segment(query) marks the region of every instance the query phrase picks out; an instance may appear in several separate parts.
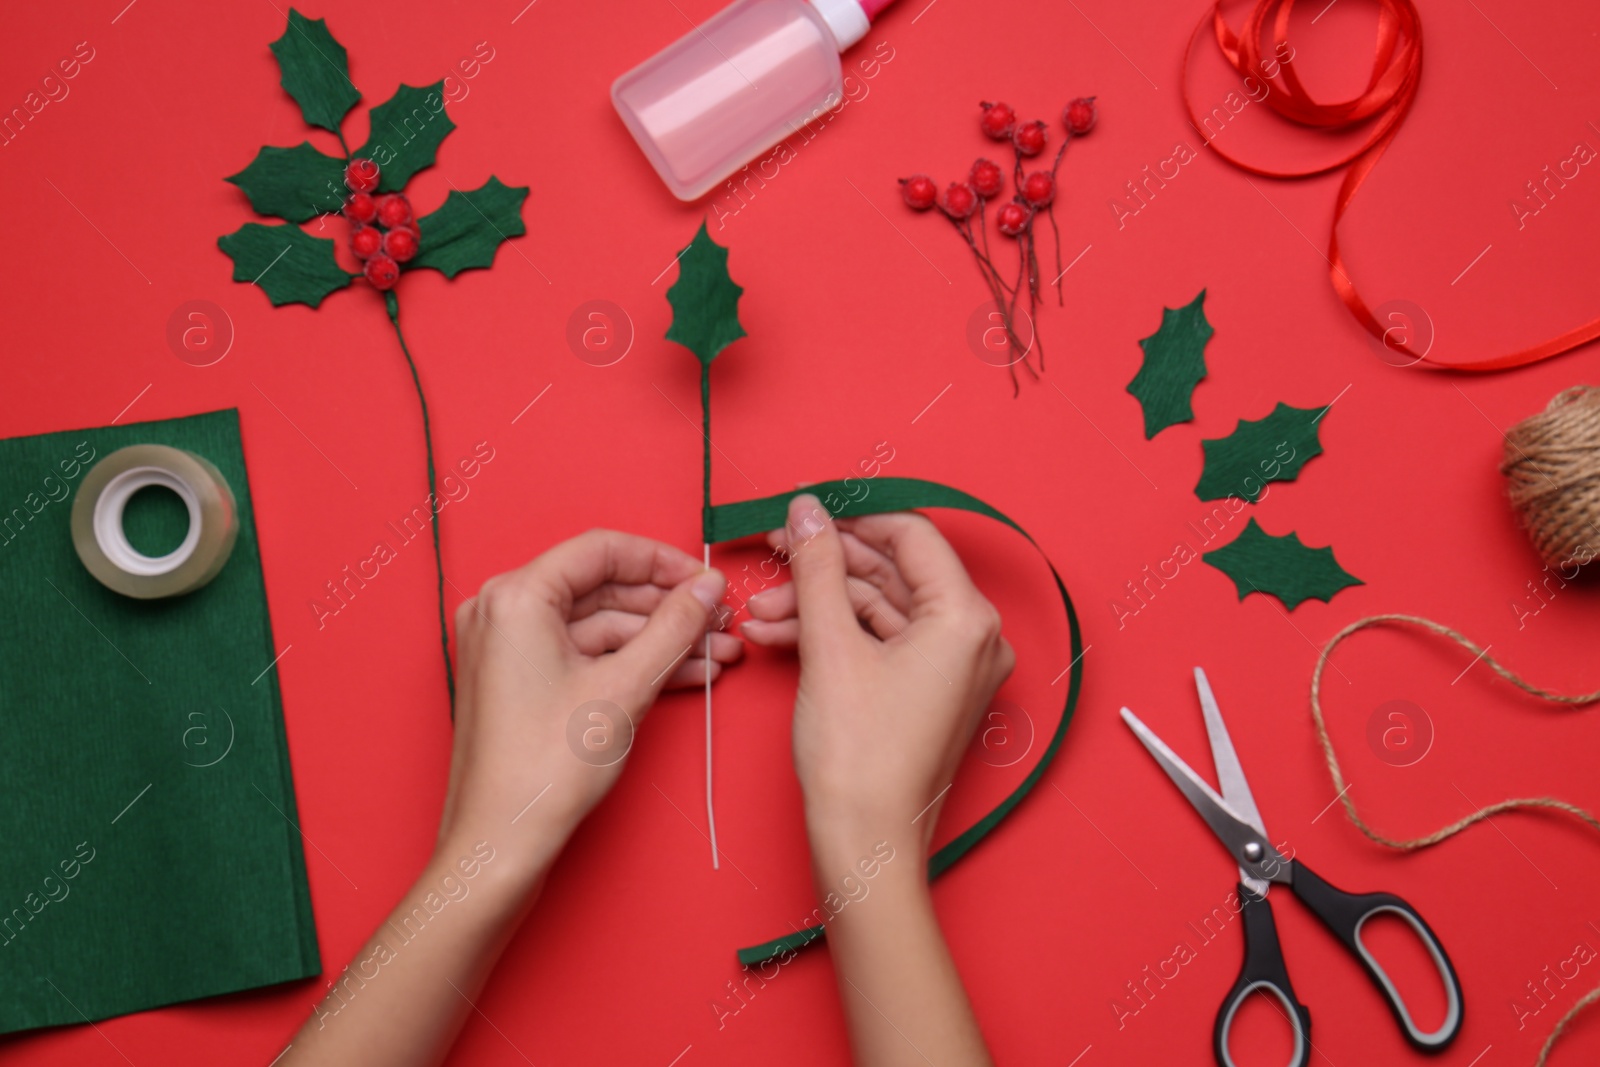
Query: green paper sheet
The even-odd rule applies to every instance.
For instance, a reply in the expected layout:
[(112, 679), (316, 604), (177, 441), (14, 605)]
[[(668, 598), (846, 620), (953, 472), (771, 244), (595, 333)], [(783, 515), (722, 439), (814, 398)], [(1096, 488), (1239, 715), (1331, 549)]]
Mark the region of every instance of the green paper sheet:
[[(282, 717), (271, 630), (236, 411), (226, 410), (187, 418), (0, 440), (0, 776), (7, 800), (0, 812), (0, 1032), (75, 1023), (307, 977), (321, 971)], [(214, 463), (238, 501), (240, 532), (230, 559), (212, 583), (184, 597), (139, 602), (109, 591), (89, 575), (74, 552), (68, 525), (73, 499), (92, 461), (135, 443), (158, 443), (192, 451)], [(171, 508), (139, 506), (137, 515), (153, 528), (128, 533), (135, 544), (171, 538)]]

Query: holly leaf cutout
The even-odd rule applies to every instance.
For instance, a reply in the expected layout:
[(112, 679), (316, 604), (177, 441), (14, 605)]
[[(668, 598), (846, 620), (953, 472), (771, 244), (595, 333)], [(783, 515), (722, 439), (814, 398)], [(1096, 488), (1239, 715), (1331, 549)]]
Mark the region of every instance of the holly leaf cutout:
[(1258, 421), (1240, 420), (1233, 433), (1223, 438), (1202, 440), (1205, 466), (1195, 490), (1199, 499), (1206, 501), (1236, 496), (1254, 504), (1264, 492), (1267, 482), (1295, 480), (1303, 464), (1323, 451), (1318, 435), (1318, 422), (1327, 409), (1299, 409), (1280, 402), (1268, 416)]
[(1190, 304), (1178, 309), (1163, 308), (1162, 324), (1157, 333), (1139, 341), (1144, 354), (1141, 368), (1126, 389), (1138, 399), (1143, 409), (1146, 439), (1150, 439), (1167, 427), (1194, 418), (1190, 400), (1194, 387), (1208, 374), (1204, 359), (1204, 347), (1215, 331), (1205, 319), (1203, 308), (1206, 291), (1202, 290)]
[(342, 119), (362, 96), (349, 78), (347, 51), (332, 36), (323, 19), (309, 20), (291, 7), (285, 34), (270, 45), (280, 67), (282, 87), (296, 100), (307, 123), (338, 133)]
[(243, 190), (257, 213), (281, 218), (291, 222), (304, 222), (321, 214), (341, 210), (344, 191), (343, 181), (344, 161), (323, 154), (307, 141), (291, 148), (262, 147), (254, 161), (242, 171), (225, 179)]
[(731, 280), (727, 269), (728, 249), (715, 243), (703, 222), (693, 240), (679, 255), (679, 277), (666, 294), (673, 308), (673, 321), (665, 337), (689, 348), (704, 365), (709, 365), (727, 345), (747, 335), (738, 318), (737, 303), (744, 290)]
[(1233, 542), (1203, 555), (1204, 561), (1227, 575), (1235, 584), (1241, 601), (1251, 592), (1269, 593), (1279, 598), (1290, 611), (1307, 599), (1314, 598), (1327, 602), (1342, 588), (1365, 584), (1338, 565), (1330, 545), (1315, 549), (1305, 546), (1294, 532), (1278, 537), (1266, 534), (1252, 516), (1243, 532)]
[(457, 127), (445, 112), (442, 81), (420, 88), (401, 84), (389, 100), (369, 109), (370, 128), (367, 142), (352, 155), (357, 158), (369, 158), (376, 162), (380, 170), (379, 191), (400, 192), (415, 173), (434, 164), (438, 148), (446, 136)]
[(218, 239), (219, 247), (234, 260), (233, 280), (259, 285), (274, 306), (297, 302), (316, 308), (329, 293), (349, 285), (355, 276), (337, 265), (334, 254), (334, 240), (311, 237), (296, 226), (246, 223), (237, 231)]
[(453, 190), (440, 208), (419, 220), (420, 251), (407, 266), (436, 269), (451, 278), (466, 269), (491, 267), (500, 242), (527, 233), (521, 214), (522, 204), (530, 192), (528, 187), (508, 187), (492, 175), (483, 186), (470, 192)]

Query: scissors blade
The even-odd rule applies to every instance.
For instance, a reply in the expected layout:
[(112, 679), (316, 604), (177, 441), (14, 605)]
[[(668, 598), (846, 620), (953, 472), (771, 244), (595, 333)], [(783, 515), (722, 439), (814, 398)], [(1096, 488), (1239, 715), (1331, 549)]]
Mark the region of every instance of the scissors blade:
[(1202, 668), (1195, 667), (1194, 674), (1222, 797), (1232, 811), (1251, 825), (1264, 837), (1267, 833), (1206, 675)]
[(1254, 825), (1240, 817), (1218, 793), (1127, 708), (1122, 707), (1121, 717), (1177, 787), (1187, 798), (1238, 864), (1243, 884), (1259, 895), (1266, 895), (1269, 882), (1289, 883), (1290, 864)]

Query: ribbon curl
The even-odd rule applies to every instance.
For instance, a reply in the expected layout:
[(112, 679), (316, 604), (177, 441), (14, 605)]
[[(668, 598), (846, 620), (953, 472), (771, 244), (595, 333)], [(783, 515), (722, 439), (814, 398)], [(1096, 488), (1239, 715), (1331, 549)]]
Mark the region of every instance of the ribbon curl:
[[(821, 500), (834, 490), (846, 498), (837, 516), (863, 515), (927, 507), (941, 507), (967, 511), (992, 518), (1019, 532), (1044, 555), (1041, 547), (1016, 521), (979, 499), (953, 487), (920, 479), (886, 477), (874, 480), (872, 492), (858, 500), (849, 499), (844, 481), (821, 482), (793, 492), (710, 507), (707, 538), (710, 543), (726, 542), (783, 526), (790, 499), (802, 492), (814, 494)], [(1070, 677), (1062, 714), (1050, 740), (1023, 781), (992, 810), (934, 853), (928, 860), (929, 881), (937, 878), (985, 838), (1032, 790), (1057, 755), (1074, 712), (1082, 685), (1083, 644), (1079, 621), (1066, 586), (1053, 564), (1046, 558), (1067, 616), (1070, 639)], [(820, 924), (738, 951), (739, 962), (748, 967), (796, 951), (824, 937), (825, 929)]]
[[(1383, 325), (1362, 298), (1346, 270), (1338, 239), (1338, 226), (1356, 194), (1396, 136), (1414, 101), (1421, 77), (1423, 49), (1420, 15), (1412, 0), (1377, 0), (1379, 14), (1372, 68), (1366, 87), (1351, 99), (1329, 102), (1317, 101), (1299, 80), (1291, 59), (1274, 61), (1282, 75), (1283, 88), (1264, 97), (1270, 108), (1285, 119), (1305, 127), (1339, 133), (1370, 121), (1373, 126), (1357, 148), (1328, 163), (1300, 170), (1274, 170), (1252, 164), (1218, 148), (1213, 138), (1204, 141), (1219, 157), (1240, 170), (1269, 179), (1297, 179), (1318, 176), (1348, 167), (1335, 200), (1326, 256), (1333, 289), (1357, 320), (1385, 347), (1434, 368), (1478, 372), (1509, 369), (1555, 356), (1600, 338), (1600, 317), (1533, 345), (1504, 354), (1458, 362), (1438, 361), (1413, 345), (1409, 334), (1397, 341), (1395, 324)], [(1198, 22), (1185, 51), (1180, 77), (1184, 107), (1194, 129), (1201, 129), (1188, 89), (1189, 68), (1196, 42), (1209, 21), (1223, 58), (1242, 78), (1252, 79), (1262, 69), (1262, 36), (1270, 21), (1273, 56), (1283, 56), (1294, 0), (1255, 0), (1238, 35), (1227, 26), (1222, 0), (1216, 0), (1209, 13)]]

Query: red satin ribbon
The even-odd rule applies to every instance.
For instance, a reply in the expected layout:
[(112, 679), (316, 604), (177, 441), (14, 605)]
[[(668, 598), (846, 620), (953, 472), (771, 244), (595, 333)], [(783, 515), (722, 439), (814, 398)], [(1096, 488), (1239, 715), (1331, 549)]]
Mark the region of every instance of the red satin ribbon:
[[(1236, 36), (1224, 20), (1221, 0), (1217, 0), (1208, 17), (1225, 60), (1242, 77), (1263, 80), (1262, 36), (1270, 18), (1272, 53), (1267, 57), (1266, 70), (1276, 64), (1279, 77), (1264, 101), (1281, 116), (1302, 126), (1339, 132), (1373, 119), (1372, 130), (1356, 149), (1330, 163), (1303, 170), (1277, 171), (1255, 166), (1224, 151), (1212, 139), (1206, 143), (1221, 158), (1245, 172), (1268, 178), (1288, 179), (1318, 176), (1349, 165), (1335, 201), (1328, 247), (1331, 283), (1342, 301), (1362, 325), (1388, 349), (1437, 368), (1470, 371), (1491, 371), (1521, 366), (1560, 354), (1600, 337), (1600, 317), (1537, 344), (1502, 355), (1461, 362), (1444, 362), (1410, 346), (1411, 338), (1396, 340), (1394, 324), (1382, 324), (1358, 293), (1345, 268), (1338, 240), (1338, 224), (1361, 186), (1396, 135), (1415, 98), (1422, 67), (1421, 18), (1412, 0), (1378, 0), (1379, 16), (1372, 72), (1365, 90), (1351, 99), (1326, 103), (1314, 99), (1298, 78), (1292, 63), (1277, 61), (1286, 42), (1293, 0), (1257, 0), (1247, 16), (1242, 32)], [(1202, 129), (1188, 92), (1188, 69), (1196, 41), (1208, 22), (1203, 17), (1190, 38), (1181, 75), (1184, 106), (1197, 132)]]

